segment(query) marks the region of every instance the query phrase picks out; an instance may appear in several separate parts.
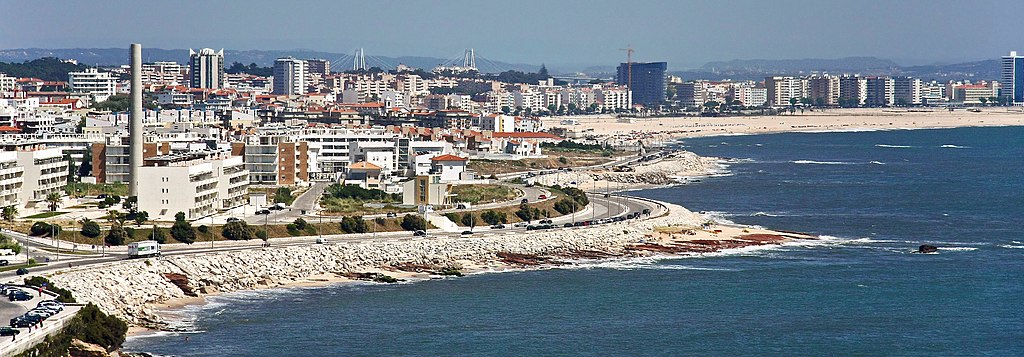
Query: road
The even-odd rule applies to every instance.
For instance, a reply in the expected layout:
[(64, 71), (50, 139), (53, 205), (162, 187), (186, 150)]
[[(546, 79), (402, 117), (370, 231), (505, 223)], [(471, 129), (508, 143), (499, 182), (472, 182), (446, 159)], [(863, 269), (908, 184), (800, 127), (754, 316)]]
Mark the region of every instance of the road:
[[(54, 253), (41, 250), (41, 248), (54, 249), (50, 239), (30, 237), (20, 233), (7, 231), (6, 233), (23, 244), (27, 243), (31, 256), (41, 261), (47, 257), (51, 258), (48, 265), (29, 268), (31, 275), (43, 275), (68, 269), (68, 263), (74, 267), (91, 266), (115, 262), (127, 259), (126, 246), (108, 248), (104, 256), (96, 254), (84, 255), (75, 255), (61, 254), (59, 264)], [(586, 227), (560, 228), (563, 224), (578, 221), (615, 217), (649, 208), (652, 212), (652, 216), (657, 216), (666, 211), (664, 207), (653, 201), (622, 195), (612, 195), (606, 198), (603, 194), (589, 194), (592, 211), (588, 214), (574, 214), (552, 218), (553, 223), (560, 227), (556, 229), (587, 229)], [(166, 244), (161, 247), (164, 256), (169, 256), (253, 249), (260, 249), (263, 242), (259, 240), (233, 241), (197, 242), (191, 245), (177, 244)], [(424, 239), (403, 231), (360, 234), (328, 235), (322, 236), (332, 243), (361, 242), (373, 240), (401, 240)], [(318, 236), (275, 238), (270, 240), (271, 248), (312, 245)], [(509, 225), (507, 229), (492, 231), (487, 227), (476, 227), (474, 236), (507, 232), (523, 232), (526, 228)], [(21, 278), (12, 271), (0, 272), (0, 282), (20, 282)], [(447, 233), (440, 230), (433, 230), (429, 232), (430, 237), (461, 237), (460, 233)], [(72, 244), (65, 242), (61, 246)]]

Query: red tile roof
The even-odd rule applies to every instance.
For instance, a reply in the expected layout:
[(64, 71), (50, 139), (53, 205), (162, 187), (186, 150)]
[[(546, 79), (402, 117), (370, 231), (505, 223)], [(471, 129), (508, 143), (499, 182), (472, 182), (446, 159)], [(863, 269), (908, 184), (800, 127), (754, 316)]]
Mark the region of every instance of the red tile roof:
[(468, 159), (457, 156), (449, 154), (444, 154), (446, 155), (442, 155), (431, 158), (431, 161), (468, 161), (466, 160)]

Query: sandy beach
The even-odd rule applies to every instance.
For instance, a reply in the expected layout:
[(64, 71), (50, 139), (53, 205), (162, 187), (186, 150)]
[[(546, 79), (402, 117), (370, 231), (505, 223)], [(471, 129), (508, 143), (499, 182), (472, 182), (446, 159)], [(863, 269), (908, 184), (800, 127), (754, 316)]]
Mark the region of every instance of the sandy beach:
[(939, 108), (890, 109), (867, 108), (818, 110), (771, 116), (684, 117), (636, 118), (631, 122), (619, 120), (609, 115), (577, 116), (570, 118), (578, 121), (578, 125), (562, 125), (560, 121), (571, 117), (552, 117), (544, 120), (544, 125), (549, 128), (561, 127), (596, 135), (618, 136), (623, 140), (642, 140), (653, 142), (682, 138), (721, 135), (756, 134), (786, 132), (811, 132), (943, 128), (978, 126), (1024, 126), (1024, 108), (1008, 107), (986, 107), (975, 113), (962, 108), (951, 111)]

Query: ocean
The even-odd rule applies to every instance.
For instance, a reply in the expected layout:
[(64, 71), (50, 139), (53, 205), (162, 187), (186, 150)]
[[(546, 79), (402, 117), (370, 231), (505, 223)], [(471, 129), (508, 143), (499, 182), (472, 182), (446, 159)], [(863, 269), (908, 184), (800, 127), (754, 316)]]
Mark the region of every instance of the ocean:
[[(410, 356), (477, 355), (485, 356), (614, 355), (946, 355), (1024, 356), (1024, 142), (1024, 127), (756, 135), (689, 139), (678, 144), (698, 154), (731, 158), (726, 174), (675, 187), (638, 191), (631, 194), (668, 201), (735, 223), (819, 234), (823, 240), (775, 247), (748, 249), (689, 258), (616, 260), (534, 271), (478, 274), (462, 278), (393, 285), (360, 284), (233, 293), (211, 298), (209, 304), (184, 308), (180, 323), (192, 331), (129, 338), (124, 350), (183, 356)], [(938, 254), (912, 254), (921, 243), (939, 246)]]

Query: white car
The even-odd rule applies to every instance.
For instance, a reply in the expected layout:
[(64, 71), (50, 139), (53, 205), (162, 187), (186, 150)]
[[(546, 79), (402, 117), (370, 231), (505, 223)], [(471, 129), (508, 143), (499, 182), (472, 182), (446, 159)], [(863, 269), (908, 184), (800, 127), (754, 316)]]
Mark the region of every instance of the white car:
[(315, 241), (316, 244), (326, 244), (329, 242), (324, 238), (317, 238)]

